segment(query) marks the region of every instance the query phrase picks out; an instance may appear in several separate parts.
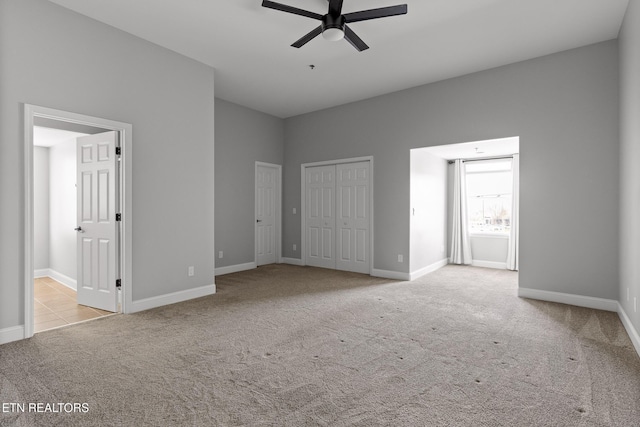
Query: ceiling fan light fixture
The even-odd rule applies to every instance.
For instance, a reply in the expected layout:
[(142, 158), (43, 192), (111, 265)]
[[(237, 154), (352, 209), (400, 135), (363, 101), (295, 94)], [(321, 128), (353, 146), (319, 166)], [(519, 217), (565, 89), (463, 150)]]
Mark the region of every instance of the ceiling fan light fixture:
[(342, 14), (342, 10), (343, 0), (328, 0), (329, 4), (328, 13), (324, 15), (269, 0), (262, 0), (262, 6), (264, 7), (310, 18), (316, 20), (321, 21), (321, 24), (290, 45), (296, 48), (300, 48), (316, 37), (322, 34), (325, 39), (332, 41), (347, 40), (357, 51), (361, 52), (370, 48), (366, 44), (347, 24), (347, 22), (352, 23), (381, 18), (407, 14), (407, 5), (405, 4), (358, 11), (346, 14)]
[(323, 38), (330, 41), (338, 41), (343, 39), (344, 37), (344, 31), (340, 28), (326, 28), (322, 33)]
[(322, 36), (327, 40), (334, 41), (338, 41), (343, 39), (345, 35), (345, 31), (346, 21), (344, 16), (339, 16), (335, 17), (328, 14), (322, 17)]

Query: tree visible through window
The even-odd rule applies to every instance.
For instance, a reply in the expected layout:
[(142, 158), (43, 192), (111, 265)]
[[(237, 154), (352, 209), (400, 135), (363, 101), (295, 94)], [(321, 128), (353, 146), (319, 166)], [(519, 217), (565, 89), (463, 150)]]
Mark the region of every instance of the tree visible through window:
[(465, 166), (467, 201), (467, 215), (469, 223), (469, 233), (509, 234), (511, 223), (513, 177), (511, 165), (511, 159), (496, 159), (498, 160), (469, 161), (465, 162)]

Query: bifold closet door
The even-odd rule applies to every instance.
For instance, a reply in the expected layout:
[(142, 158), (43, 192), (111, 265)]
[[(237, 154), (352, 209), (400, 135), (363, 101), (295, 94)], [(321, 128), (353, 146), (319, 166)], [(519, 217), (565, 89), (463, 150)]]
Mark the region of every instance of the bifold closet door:
[(370, 270), (370, 186), (371, 182), (370, 169), (370, 162), (357, 162), (306, 168), (305, 206), (306, 216), (306, 265), (357, 272), (368, 274)]
[(370, 270), (370, 244), (369, 240), (370, 214), (370, 203), (369, 196), (370, 174), (369, 162), (360, 162), (356, 163), (336, 164), (336, 269), (369, 274)]
[(310, 167), (306, 168), (306, 250), (306, 265), (336, 269), (335, 250), (335, 191), (336, 187), (335, 178), (336, 166), (328, 166)]

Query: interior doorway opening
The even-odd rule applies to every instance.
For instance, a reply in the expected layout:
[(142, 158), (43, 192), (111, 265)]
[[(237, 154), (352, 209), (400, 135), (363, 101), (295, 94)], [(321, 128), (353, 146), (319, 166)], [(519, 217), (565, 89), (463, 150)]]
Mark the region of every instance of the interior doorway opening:
[(77, 220), (77, 155), (77, 138), (108, 131), (104, 129), (35, 117), (34, 122), (33, 135), (34, 149), (33, 153), (34, 225), (34, 333), (108, 315), (114, 313), (89, 305), (81, 305), (78, 300), (77, 291)]
[[(131, 302), (131, 218), (131, 140), (132, 128), (130, 124), (37, 106), (25, 105), (24, 115), (25, 167), (25, 283), (24, 334), (27, 339), (36, 332), (118, 312), (126, 312)], [(107, 306), (86, 297), (92, 289), (102, 298), (113, 299)]]
[[(428, 147), (411, 150), (411, 266), (412, 276), (418, 276), (451, 262), (452, 251), (457, 254), (453, 236), (467, 242), (466, 258), (461, 262), (452, 262), (481, 267), (518, 270), (519, 236), (519, 180), (517, 175), (519, 156), (519, 137), (504, 138)], [(463, 184), (463, 192), (456, 191), (456, 181)], [(464, 214), (461, 218), (454, 215), (456, 210)], [(456, 159), (460, 164), (456, 170)], [(456, 173), (462, 178), (456, 180)]]

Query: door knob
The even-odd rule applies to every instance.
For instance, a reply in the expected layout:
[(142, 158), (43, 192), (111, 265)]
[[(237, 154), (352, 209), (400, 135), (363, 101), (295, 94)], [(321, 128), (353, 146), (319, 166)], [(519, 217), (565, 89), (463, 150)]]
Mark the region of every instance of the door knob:
[(259, 223), (263, 221), (259, 219), (258, 219), (256, 220), (258, 224)]
[(84, 230), (79, 226), (77, 227), (73, 230), (80, 232), (84, 232)]

